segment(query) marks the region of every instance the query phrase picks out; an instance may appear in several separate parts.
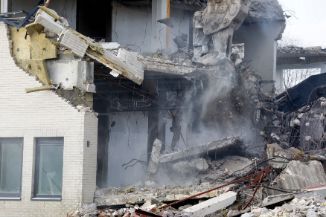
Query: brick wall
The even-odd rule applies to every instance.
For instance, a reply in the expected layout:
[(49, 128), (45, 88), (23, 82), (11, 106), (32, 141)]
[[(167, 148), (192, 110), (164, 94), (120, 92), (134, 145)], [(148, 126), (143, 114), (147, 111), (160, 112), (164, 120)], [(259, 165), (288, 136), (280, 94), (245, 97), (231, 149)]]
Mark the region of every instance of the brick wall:
[[(51, 91), (44, 91), (31, 93), (27, 94), (24, 89), (42, 86), (34, 77), (29, 75), (18, 67), (11, 56), (7, 25), (0, 22), (0, 137), (24, 137), (23, 153), (22, 192), (20, 201), (0, 201), (0, 217), (15, 216), (29, 217), (60, 216), (66, 216), (67, 212), (72, 210), (84, 203), (89, 203), (93, 201), (93, 197), (96, 185), (96, 165), (97, 143), (97, 118), (93, 113), (85, 111), (80, 111), (74, 107), (68, 102)], [(33, 178), (34, 148), (35, 137), (64, 137), (63, 175), (62, 194), (62, 201), (31, 201)]]

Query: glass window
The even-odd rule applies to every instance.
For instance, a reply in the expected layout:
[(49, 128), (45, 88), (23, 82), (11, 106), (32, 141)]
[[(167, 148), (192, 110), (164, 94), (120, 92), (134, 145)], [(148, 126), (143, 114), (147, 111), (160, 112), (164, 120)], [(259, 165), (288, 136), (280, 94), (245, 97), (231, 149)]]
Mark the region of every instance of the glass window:
[(62, 181), (63, 159), (63, 145), (64, 141), (63, 138), (37, 138), (36, 141), (36, 152), (35, 167), (34, 190), (34, 198), (61, 198), (62, 188)]
[(23, 138), (0, 138), (0, 197), (20, 197), (21, 191), (22, 166), (23, 150)]

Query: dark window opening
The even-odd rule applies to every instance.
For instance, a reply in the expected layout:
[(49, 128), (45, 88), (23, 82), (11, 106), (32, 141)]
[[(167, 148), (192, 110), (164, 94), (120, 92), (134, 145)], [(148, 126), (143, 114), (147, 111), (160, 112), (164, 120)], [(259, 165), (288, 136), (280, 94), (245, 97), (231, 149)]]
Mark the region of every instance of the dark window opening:
[(98, 0), (95, 2), (91, 2), (83, 0), (77, 0), (77, 30), (81, 33), (98, 41), (99, 40), (105, 39), (105, 41), (111, 41), (111, 19), (112, 9), (111, 2), (113, 1), (107, 0)]

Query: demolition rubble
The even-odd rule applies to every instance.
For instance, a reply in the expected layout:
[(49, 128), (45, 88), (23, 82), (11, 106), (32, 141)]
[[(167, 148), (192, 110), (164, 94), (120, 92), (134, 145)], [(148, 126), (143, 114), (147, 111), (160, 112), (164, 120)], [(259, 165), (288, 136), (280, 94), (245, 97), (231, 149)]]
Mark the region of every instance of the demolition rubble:
[[(190, 79), (198, 76), (194, 72), (201, 68), (200, 76), (206, 78), (208, 87), (196, 100), (202, 105), (196, 108), (198, 117), (197, 124), (210, 128), (216, 123), (226, 132), (233, 132), (233, 136), (226, 133), (224, 137), (204, 144), (188, 145), (182, 149), (176, 148), (174, 143), (168, 150), (158, 138), (153, 142), (143, 182), (133, 186), (116, 188), (98, 189), (95, 195), (95, 204), (85, 205), (68, 216), (125, 216), (162, 216), (166, 217), (179, 216), (199, 217), (208, 216), (321, 216), (326, 214), (325, 198), (326, 194), (325, 153), (325, 98), (316, 98), (297, 108), (289, 110), (281, 109), (290, 104), (287, 93), (283, 93), (276, 97), (264, 94), (261, 90), (262, 79), (251, 69), (250, 64), (239, 59), (242, 50), (229, 44), (234, 32), (241, 24), (247, 15), (249, 8), (248, 1), (237, 1), (227, 10), (238, 9), (230, 16), (228, 12), (214, 11), (215, 4), (229, 6), (225, 1), (208, 1), (207, 9), (194, 14), (194, 52), (192, 60), (184, 61), (183, 57), (177, 61), (174, 57), (170, 62), (154, 57), (141, 57), (138, 53), (138, 59), (144, 63), (144, 68), (161, 67), (161, 71), (168, 65), (165, 70), (177, 69), (178, 62), (183, 62), (183, 70), (189, 68), (184, 72)], [(135, 71), (108, 52), (104, 53), (99, 47), (87, 38), (73, 31), (54, 19), (49, 19), (50, 11), (41, 7), (34, 24), (43, 25), (47, 30), (64, 35), (60, 43), (77, 55), (82, 56), (86, 55), (100, 62), (139, 84), (143, 77), (141, 67)], [(237, 133), (249, 118), (253, 139), (244, 137)], [(176, 121), (174, 128), (174, 138), (177, 142), (183, 137)], [(223, 19), (227, 20), (221, 28), (216, 28), (215, 22), (222, 22)], [(83, 39), (81, 44), (73, 44), (75, 37)], [(132, 160), (125, 167), (130, 167), (139, 162)], [(114, 60), (118, 61), (119, 68), (110, 62)], [(295, 88), (288, 93), (295, 94)], [(186, 113), (181, 116), (186, 117)]]
[[(237, 137), (216, 141), (200, 148), (207, 149), (206, 155), (199, 149), (191, 149), (159, 156), (153, 156), (158, 149), (152, 151), (152, 160), (157, 164), (165, 164), (173, 161), (172, 166), (181, 177), (183, 173), (192, 173), (197, 170), (198, 178), (189, 186), (156, 186), (152, 182), (150, 185), (121, 188), (99, 189), (96, 194), (96, 203), (90, 211), (86, 206), (75, 212), (73, 216), (133, 216), (242, 216), (246, 217), (271, 216), (324, 216), (326, 212), (325, 196), (326, 198), (325, 149), (324, 138), (321, 134), (313, 135), (317, 124), (306, 124), (315, 121), (325, 127), (324, 122), (320, 123), (323, 119), (325, 110), (320, 108), (324, 107), (326, 103), (326, 98), (320, 98), (310, 105), (305, 106), (297, 111), (290, 113), (282, 113), (284, 120), (281, 124), (287, 126), (287, 132), (296, 127), (297, 144), (291, 144), (293, 135), (271, 133), (265, 141), (271, 140), (275, 142), (266, 145), (265, 154), (256, 159), (243, 150), (236, 155), (225, 148), (230, 146), (233, 150), (235, 145), (239, 148), (243, 146)], [(215, 158), (210, 152), (219, 151), (222, 156)], [(274, 128), (280, 127), (274, 120)], [(160, 141), (154, 142), (160, 147)]]
[[(54, 71), (58, 70), (65, 60), (81, 59), (87, 66), (92, 61), (96, 61), (108, 68), (114, 77), (121, 76), (137, 84), (142, 84), (145, 71), (177, 71), (188, 80), (200, 80), (199, 85), (189, 88), (185, 97), (179, 100), (183, 107), (172, 114), (173, 118), (171, 130), (173, 135), (172, 144), (166, 144), (159, 138), (154, 138), (150, 148), (147, 162), (132, 158), (120, 168), (127, 168), (142, 163), (145, 173), (142, 181), (132, 186), (123, 187), (97, 188), (93, 204), (85, 204), (68, 214), (69, 217), (139, 217), (143, 216), (168, 217), (241, 216), (245, 217), (272, 216), (326, 216), (326, 167), (326, 139), (325, 135), (326, 95), (323, 88), (313, 93), (304, 82), (277, 96), (265, 94), (262, 88), (263, 83), (262, 79), (243, 58), (242, 45), (232, 45), (232, 39), (235, 31), (240, 28), (246, 17), (257, 12), (250, 9), (250, 0), (225, 1), (208, 0), (206, 8), (195, 13), (194, 18), (194, 51), (190, 56), (177, 57), (184, 46), (180, 45), (174, 60), (164, 60), (160, 57), (146, 56), (123, 49), (116, 43), (109, 44), (97, 42), (70, 28), (65, 19), (46, 7), (40, 6), (33, 22), (23, 28), (11, 28), (12, 48), (17, 64), (26, 71), (36, 76), (44, 86), (26, 89), (27, 93), (46, 90), (54, 90), (67, 99), (66, 90), (73, 90), (79, 83), (80, 93), (95, 93), (94, 84), (86, 78), (69, 87), (65, 87), (65, 83), (57, 82)], [(181, 120), (187, 121), (185, 125), (192, 130), (191, 141), (185, 141), (181, 127)], [(33, 47), (41, 41), (46, 48), (38, 52)], [(300, 100), (303, 93), (309, 96), (309, 100)], [(255, 0), (254, 5), (259, 8), (260, 4)], [(28, 34), (28, 42), (24, 41)], [(214, 134), (211, 140), (210, 134)]]

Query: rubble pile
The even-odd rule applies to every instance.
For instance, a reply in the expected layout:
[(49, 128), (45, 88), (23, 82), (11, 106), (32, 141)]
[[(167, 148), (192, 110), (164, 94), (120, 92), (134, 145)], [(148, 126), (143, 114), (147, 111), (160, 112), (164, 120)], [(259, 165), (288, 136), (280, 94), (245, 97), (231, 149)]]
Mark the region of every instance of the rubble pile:
[[(210, 155), (195, 156), (188, 152), (167, 155), (160, 159), (171, 159), (171, 166), (176, 174), (183, 175), (189, 175), (197, 171), (197, 177), (192, 185), (183, 185), (183, 187), (169, 186), (160, 187), (156, 186), (136, 187), (112, 190), (113, 189), (99, 190), (96, 197), (98, 207), (97, 216), (159, 216), (241, 216), (247, 217), (264, 216), (324, 216), (326, 211), (325, 199), (326, 195), (326, 177), (324, 165), (325, 161), (324, 132), (325, 127), (324, 120), (324, 108), (326, 99), (322, 98), (291, 113), (278, 112), (270, 98), (262, 98), (259, 91), (259, 77), (254, 76), (248, 68), (240, 65), (245, 72), (242, 76), (246, 78), (243, 87), (247, 90), (246, 95), (253, 105), (251, 112), (261, 109), (261, 114), (257, 118), (257, 127), (264, 126), (261, 131), (271, 128), (270, 136), (266, 135), (266, 146), (265, 153), (255, 158), (244, 151), (244, 156), (235, 155), (231, 153), (223, 152), (222, 156), (215, 158)], [(229, 192), (235, 192), (237, 196), (234, 201), (230, 198), (224, 198), (224, 194), (233, 194)], [(295, 144), (291, 138), (294, 129), (297, 131), (297, 139)], [(266, 102), (271, 110), (264, 114), (263, 110), (267, 108)], [(125, 207), (119, 209), (113, 207), (118, 205)], [(272, 127), (265, 123), (269, 122), (273, 124)], [(264, 116), (270, 116), (267, 121)]]
[(296, 198), (291, 201), (291, 202), (275, 208), (274, 209), (260, 208), (253, 208), (251, 212), (241, 215), (241, 217), (270, 217), (279, 216), (300, 217), (306, 217), (304, 216), (311, 217), (326, 216), (326, 205), (325, 200), (317, 200), (314, 198)]
[(285, 147), (296, 147), (301, 149), (305, 151), (322, 150), (325, 148), (325, 113), (326, 99), (322, 97), (310, 104), (304, 106), (295, 111), (288, 113), (276, 113), (274, 114), (270, 129), (271, 129), (269, 141), (278, 143)]
[[(262, 11), (267, 11), (263, 19), (280, 20), (285, 19), (277, 1), (270, 0), (263, 3), (252, 0), (249, 8), (249, 1), (236, 1), (232, 3), (225, 1), (209, 1), (206, 9), (195, 14), (194, 23), (194, 51), (189, 51), (184, 34), (173, 39), (179, 50), (167, 58), (163, 56), (137, 57), (136, 60), (156, 62), (160, 69), (170, 71), (177, 69), (190, 80), (196, 80), (200, 87), (194, 86), (188, 103), (183, 103), (192, 111), (181, 111), (190, 115), (189, 124), (195, 125), (192, 133), (193, 138), (201, 134), (205, 135), (207, 129), (218, 135), (208, 142), (195, 138), (182, 149), (175, 148), (176, 143), (168, 150), (163, 142), (157, 139), (152, 144), (148, 158), (146, 174), (142, 182), (134, 186), (119, 188), (97, 189), (95, 196), (95, 204), (85, 205), (70, 215), (72, 217), (90, 216), (111, 217), (134, 217), (142, 216), (167, 217), (182, 216), (193, 217), (216, 216), (321, 216), (325, 215), (326, 177), (324, 165), (326, 160), (325, 152), (325, 113), (326, 99), (313, 95), (308, 96), (309, 101), (304, 101), (300, 104), (288, 106), (290, 95), (286, 92), (278, 96), (265, 96), (262, 91), (262, 80), (247, 63), (243, 62), (243, 47), (235, 46), (231, 55), (231, 40), (234, 30), (238, 29), (242, 23), (261, 19)], [(99, 44), (86, 40), (89, 51), (82, 54), (94, 57), (94, 52), (100, 52), (101, 56), (111, 57), (104, 48), (105, 44), (101, 45), (103, 49), (98, 49)], [(238, 11), (231, 15), (224, 12), (213, 12), (221, 5), (231, 10), (231, 4), (237, 5)], [(175, 137), (181, 139), (181, 123), (176, 123), (172, 130)], [(215, 23), (217, 14), (227, 21), (222, 28)], [(135, 81), (135, 77), (123, 71), (122, 75), (129, 76)], [(174, 122), (181, 122), (182, 118), (178, 117)]]
[[(324, 138), (325, 124), (324, 120), (326, 99), (320, 98), (291, 112), (285, 112), (278, 110), (278, 101), (263, 95), (260, 90), (260, 79), (246, 63), (241, 63), (236, 66), (237, 76), (237, 85), (227, 97), (232, 104), (232, 110), (221, 112), (219, 121), (225, 123), (231, 120), (240, 120), (244, 116), (250, 117), (253, 124), (251, 131), (257, 131), (265, 138), (256, 146), (265, 147), (265, 150), (252, 155), (253, 146), (238, 137), (229, 137), (224, 139), (213, 141), (205, 145), (190, 147), (168, 153), (161, 152), (162, 144), (159, 140), (155, 140), (148, 168), (147, 180), (144, 185), (140, 185), (121, 188), (98, 189), (95, 196), (96, 213), (78, 210), (73, 216), (161, 216), (171, 217), (178, 216), (250, 216), (325, 216), (326, 179), (325, 168), (326, 154)], [(175, 181), (179, 179), (183, 181), (164, 185), (168, 177)], [(168, 170), (163, 177), (159, 175), (161, 170)], [(219, 106), (214, 108), (221, 108), (224, 102), (222, 97)]]

